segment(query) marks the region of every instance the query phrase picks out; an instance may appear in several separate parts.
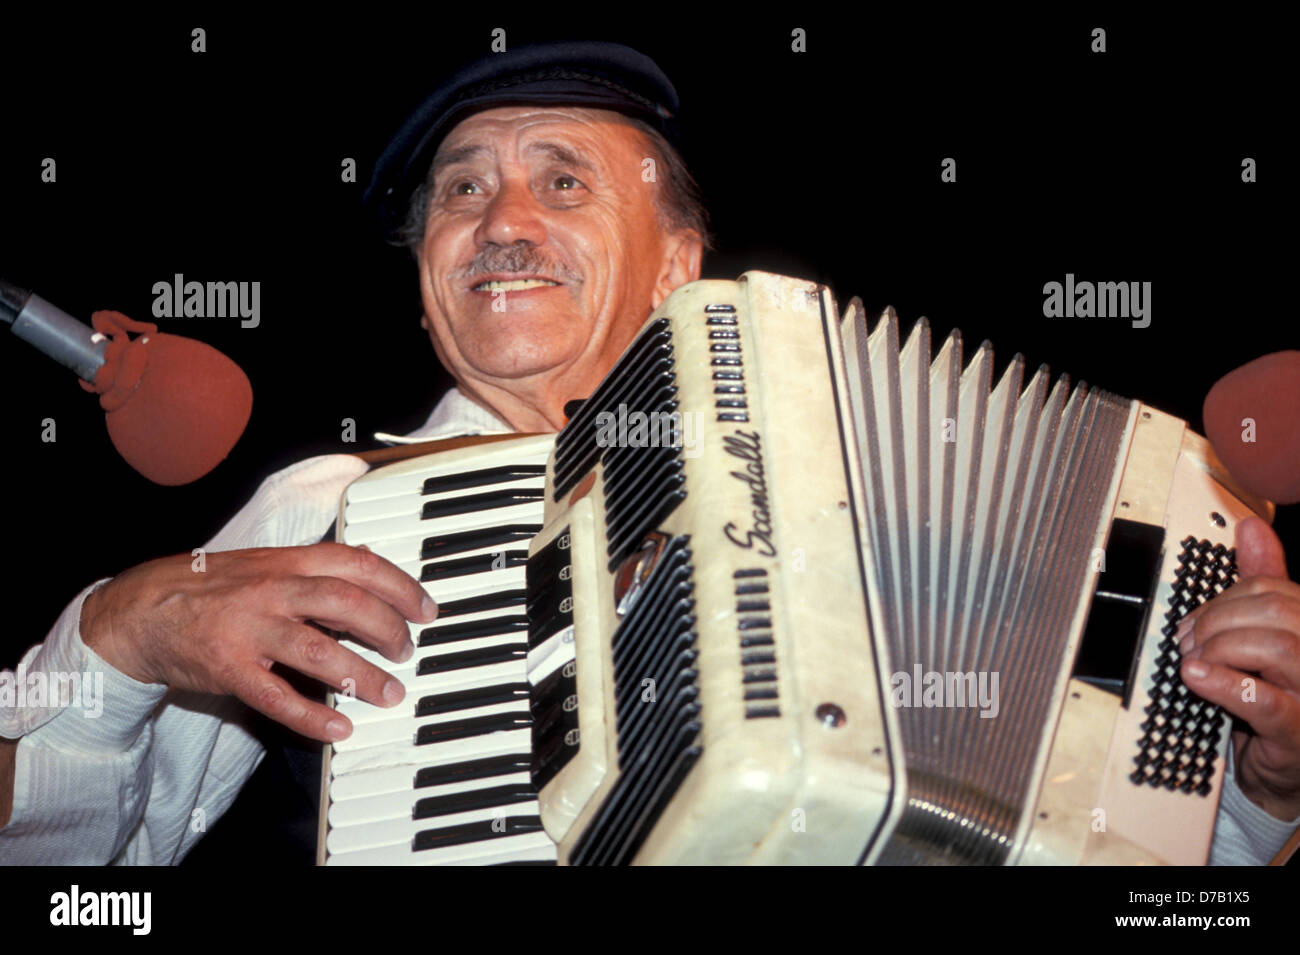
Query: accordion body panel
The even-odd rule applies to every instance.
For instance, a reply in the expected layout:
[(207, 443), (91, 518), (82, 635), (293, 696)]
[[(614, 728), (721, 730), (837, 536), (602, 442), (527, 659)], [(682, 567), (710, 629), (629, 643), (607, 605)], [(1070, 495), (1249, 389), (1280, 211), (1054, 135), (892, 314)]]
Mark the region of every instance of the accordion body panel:
[[(1223, 715), (1182, 688), (1170, 635), (1183, 615), (1233, 582), (1233, 527), (1252, 511), (1271, 518), (1271, 505), (1243, 493), (1184, 422), (1142, 404), (1025, 369), (1016, 355), (996, 382), (987, 343), (965, 362), (956, 332), (933, 355), (924, 319), (903, 339), (891, 311), (870, 328), (856, 300), (841, 315), (826, 287), (753, 271), (735, 282), (697, 281), (673, 293), (550, 447), (545, 437), (502, 441), (485, 453), (494, 461), (549, 454), (526, 571), (534, 808), (561, 864), (655, 863), (1105, 864), (1206, 862), (1223, 775), (1228, 729)], [(413, 473), (484, 469), (474, 448), (395, 465)], [(392, 748), (358, 765), (418, 765), (421, 758)], [(364, 499), (385, 468), (360, 479), (348, 493)], [(357, 527), (344, 506), (340, 540)]]

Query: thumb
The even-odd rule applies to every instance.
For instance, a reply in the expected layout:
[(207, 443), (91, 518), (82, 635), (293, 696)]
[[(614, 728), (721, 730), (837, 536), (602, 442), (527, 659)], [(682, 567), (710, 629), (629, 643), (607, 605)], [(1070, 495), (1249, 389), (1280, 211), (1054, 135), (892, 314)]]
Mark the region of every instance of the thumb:
[(1251, 515), (1236, 526), (1236, 559), (1238, 568), (1242, 577), (1259, 576), (1288, 579), (1284, 548), (1275, 531), (1261, 518)]

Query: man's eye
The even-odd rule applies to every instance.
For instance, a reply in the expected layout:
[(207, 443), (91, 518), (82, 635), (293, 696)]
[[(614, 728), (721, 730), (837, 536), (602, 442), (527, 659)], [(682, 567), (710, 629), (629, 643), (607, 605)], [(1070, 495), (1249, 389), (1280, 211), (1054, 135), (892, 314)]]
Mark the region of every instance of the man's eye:
[(556, 188), (563, 191), (568, 191), (575, 190), (581, 186), (581, 182), (573, 176), (569, 175), (563, 175), (556, 178), (553, 183)]
[(451, 192), (454, 195), (473, 195), (477, 190), (477, 185), (469, 181), (462, 181), (452, 185)]

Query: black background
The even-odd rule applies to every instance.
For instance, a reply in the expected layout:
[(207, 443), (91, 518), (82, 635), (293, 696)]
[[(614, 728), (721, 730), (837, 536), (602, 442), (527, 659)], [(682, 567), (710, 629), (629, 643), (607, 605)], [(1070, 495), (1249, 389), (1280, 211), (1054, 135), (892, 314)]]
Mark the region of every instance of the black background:
[[(340, 442), (341, 419), (354, 417), (363, 446), (372, 430), (403, 432), (421, 424), (448, 383), (420, 327), (415, 268), (406, 253), (383, 245), (360, 214), (360, 198), (377, 154), (401, 121), (451, 66), (487, 51), (493, 27), (505, 28), (509, 45), (554, 38), (604, 38), (633, 44), (659, 61), (681, 93), (685, 150), (712, 212), (718, 249), (705, 258), (704, 277), (733, 278), (752, 268), (822, 280), (844, 301), (861, 294), (871, 312), (893, 304), (906, 324), (927, 315), (938, 339), (960, 326), (969, 344), (991, 339), (1002, 368), (1013, 353), (1179, 415), (1201, 431), (1200, 402), (1217, 377), (1260, 354), (1298, 346), (1283, 246), (1293, 220), (1278, 137), (1291, 119), (1281, 100), (1282, 28), (1250, 10), (1250, 21), (1141, 22), (1113, 13), (1016, 17), (927, 15), (910, 21), (874, 14), (711, 14), (648, 4), (599, 18), (563, 8), (533, 15), (474, 10), (418, 16), (369, 8), (295, 23), (171, 13), (140, 22), (66, 16), (12, 25), (3, 47), (0, 274), (84, 318), (104, 307), (151, 321), (152, 285), (182, 272), (189, 281), (261, 281), (261, 326), (243, 330), (236, 319), (164, 319), (162, 330), (207, 340), (248, 372), (256, 394), (252, 422), (240, 446), (213, 474), (186, 488), (158, 488), (133, 473), (110, 447), (98, 407), (67, 372), (9, 336), (0, 339), (0, 417), (7, 595), (0, 665), (12, 665), (86, 583), (146, 559), (202, 545), (273, 471), (309, 454), (358, 449)], [(1070, 272), (1082, 280), (1152, 282), (1152, 325), (1141, 330), (1122, 320), (1044, 319), (1042, 286)], [(1292, 568), (1300, 567), (1300, 522), (1292, 506), (1277, 516)], [(1108, 52), (1090, 53), (1092, 27), (1107, 28)], [(1241, 160), (1256, 158), (1260, 182), (1242, 184)], [(957, 158), (957, 183), (940, 182), (940, 160)], [(340, 182), (342, 158), (356, 158), (359, 182)], [(207, 53), (190, 52), (192, 27), (207, 29)], [(57, 159), (57, 184), (40, 182), (41, 160)], [(807, 53), (790, 52), (792, 28), (807, 30)], [(57, 420), (58, 442), (39, 440), (45, 417)]]
[[(104, 307), (151, 321), (152, 285), (180, 273), (195, 281), (261, 281), (261, 326), (244, 330), (236, 319), (164, 319), (163, 330), (205, 339), (246, 368), (256, 393), (252, 424), (236, 452), (211, 475), (186, 488), (158, 488), (138, 476), (112, 451), (96, 404), (64, 370), (11, 337), (0, 340), (0, 442), (11, 462), (3, 473), (9, 581), (22, 589), (7, 604), (0, 660), (7, 664), (43, 636), (65, 603), (86, 583), (146, 559), (202, 545), (272, 471), (308, 454), (358, 448), (375, 429), (399, 433), (420, 425), (448, 383), (420, 327), (415, 267), (405, 252), (382, 244), (360, 213), (360, 195), (385, 141), (447, 68), (487, 50), (493, 27), (505, 28), (509, 45), (562, 37), (624, 40), (655, 57), (679, 88), (687, 158), (701, 182), (714, 220), (718, 250), (705, 258), (705, 277), (732, 278), (754, 267), (828, 282), (842, 301), (860, 294), (872, 312), (892, 303), (906, 324), (928, 315), (938, 339), (954, 327), (995, 344), (999, 370), (1013, 353), (1184, 417), (1199, 431), (1201, 400), (1216, 378), (1247, 360), (1297, 343), (1293, 309), (1284, 309), (1283, 215), (1279, 36), (1267, 21), (1148, 23), (1111, 15), (899, 19), (864, 15), (716, 16), (652, 6), (604, 18), (464, 12), (413, 18), (382, 12), (290, 22), (174, 14), (139, 22), (61, 18), (14, 26), (4, 52), (4, 148), (0, 152), (0, 274), (84, 318)], [(1152, 324), (1043, 318), (1042, 286), (1070, 272), (1080, 279), (1152, 282)], [(1295, 568), (1300, 559), (1295, 508), (1281, 508), (1277, 522)], [(340, 443), (342, 418), (355, 418), (360, 445)], [(1108, 52), (1090, 53), (1091, 28), (1107, 27)], [(1260, 182), (1241, 183), (1242, 157), (1257, 159)], [(190, 53), (190, 29), (207, 29), (207, 53)], [(342, 158), (357, 159), (359, 183), (341, 182)], [(957, 183), (940, 182), (940, 161), (957, 158)], [(57, 183), (39, 181), (43, 157), (57, 159)], [(790, 52), (792, 27), (807, 30), (807, 53)], [(40, 441), (43, 418), (57, 420), (57, 443)]]

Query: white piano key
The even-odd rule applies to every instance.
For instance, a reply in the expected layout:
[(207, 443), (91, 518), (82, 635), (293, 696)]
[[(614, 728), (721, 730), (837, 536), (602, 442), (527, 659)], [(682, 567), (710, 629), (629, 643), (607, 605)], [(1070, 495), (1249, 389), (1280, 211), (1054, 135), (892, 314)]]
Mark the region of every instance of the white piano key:
[[(387, 544), (377, 544), (369, 549), (392, 563), (410, 577), (419, 580), (426, 564), (433, 563), (420, 556), (420, 548), (425, 538), (400, 542), (400, 547), (391, 547)], [(473, 579), (481, 576), (481, 572), (476, 574), (462, 574), (458, 577), (444, 578), (440, 581), (423, 581), (426, 591), (432, 586), (445, 591), (446, 585), (465, 589)], [(528, 551), (528, 541), (513, 541), (496, 547), (486, 547), (453, 556), (473, 556), (477, 554), (498, 554), (503, 551)], [(539, 515), (535, 524), (541, 524), (541, 515)]]
[(509, 774), (456, 782), (434, 787), (412, 788), (412, 779), (408, 777), (405, 789), (354, 799), (333, 801), (329, 811), (330, 826), (339, 828), (391, 819), (410, 818), (417, 803), (422, 799), (457, 793), (468, 792), (515, 784), (530, 784), (530, 772), (518, 772)]
[(400, 766), (390, 768), (359, 771), (340, 776), (332, 776), (329, 786), (330, 800), (331, 804), (401, 791), (415, 792), (416, 775), (420, 766)]
[(441, 502), (469, 496), (505, 491), (528, 490), (540, 491), (544, 489), (545, 481), (544, 476), (530, 476), (507, 482), (497, 482), (480, 486), (430, 494), (424, 494), (418, 485), (413, 491), (397, 495), (360, 501), (350, 501), (345, 505), (344, 518), (347, 525), (353, 526), (374, 520), (396, 516), (405, 516), (418, 518), (427, 502)]
[(332, 853), (352, 852), (389, 845), (410, 844), (420, 832), (477, 822), (487, 822), (512, 815), (537, 815), (540, 811), (538, 800), (534, 799), (502, 807), (492, 807), (416, 820), (411, 818), (382, 820), (366, 825), (332, 829), (327, 836), (327, 850)]
[[(356, 698), (338, 698), (335, 708), (356, 726), (413, 714), (420, 699), (432, 694), (428, 692), (417, 692), (417, 681), (426, 677), (416, 677), (413, 669), (397, 676), (407, 688), (406, 697), (396, 707), (381, 707)], [(472, 668), (467, 670), (451, 672), (465, 674), (462, 682), (447, 685), (445, 689), (433, 692), (451, 692), (511, 683), (524, 683), (523, 677), (500, 680), (481, 673), (485, 668)], [(514, 672), (523, 673), (521, 661), (508, 661), (520, 668)]]
[(528, 713), (528, 700), (487, 705), (467, 710), (421, 717), (410, 715), (355, 725), (353, 732), (350, 736), (333, 744), (336, 754), (372, 747), (396, 744), (406, 741), (412, 746), (416, 745), (416, 734), (421, 726), (450, 722), (462, 719), (516, 712), (525, 717)]
[(477, 451), (472, 464), (463, 458), (458, 463), (449, 463), (444, 460), (422, 468), (402, 469), (396, 474), (373, 474), (349, 486), (345, 494), (349, 502), (401, 495), (422, 490), (425, 481), (431, 477), (451, 476), (494, 467), (517, 465), (546, 465), (550, 446), (541, 447), (534, 453), (520, 453), (519, 449), (496, 451), (489, 446)]
[(417, 646), (414, 655), (402, 664), (391, 661), (374, 650), (361, 646), (347, 647), (367, 662), (392, 673), (405, 669), (414, 669), (419, 661), (431, 657), (441, 657), (459, 652), (489, 647), (527, 643), (527, 630), (506, 630), (500, 633), (442, 644), (423, 647)]
[[(399, 679), (405, 688), (408, 699), (416, 694), (423, 696), (437, 693), (454, 691), (480, 685), (482, 680), (505, 683), (526, 681), (524, 660), (509, 660), (477, 667), (438, 673), (418, 675), (413, 665), (405, 670), (393, 671), (392, 675)], [(414, 656), (413, 661), (420, 659)]]
[[(353, 546), (363, 543), (374, 548), (377, 542), (414, 537), (413, 531), (419, 535), (419, 540), (469, 530), (473, 530), (514, 523), (539, 523), (538, 515), (545, 510), (542, 500), (489, 509), (484, 511), (423, 520), (417, 515), (404, 515), (347, 525), (345, 541)], [(415, 552), (418, 557), (418, 546)]]
[[(376, 769), (367, 769), (332, 777), (329, 786), (331, 801), (349, 800), (398, 791), (417, 791), (417, 775), (422, 770), (444, 770), (465, 761), (458, 759), (442, 758), (419, 761), (410, 765)], [(520, 750), (501, 749), (502, 743), (493, 736), (483, 737), (485, 750), (473, 759), (488, 758), (522, 757), (527, 761), (531, 756), (530, 747), (526, 746)]]
[(423, 582), (423, 588), (438, 603), (510, 590), (524, 588), (526, 567), (521, 565), (458, 578), (438, 581)]
[(473, 865), (528, 861), (553, 861), (556, 857), (556, 847), (544, 830), (454, 846), (417, 852), (408, 844), (382, 847), (330, 856), (326, 865), (394, 866), (405, 865)]
[(376, 746), (353, 751), (338, 752), (336, 743), (331, 758), (331, 774), (336, 777), (361, 770), (400, 766), (426, 765), (438, 762), (468, 760), (499, 754), (531, 751), (531, 730), (527, 727), (458, 740), (421, 746), (408, 743), (398, 745)]

